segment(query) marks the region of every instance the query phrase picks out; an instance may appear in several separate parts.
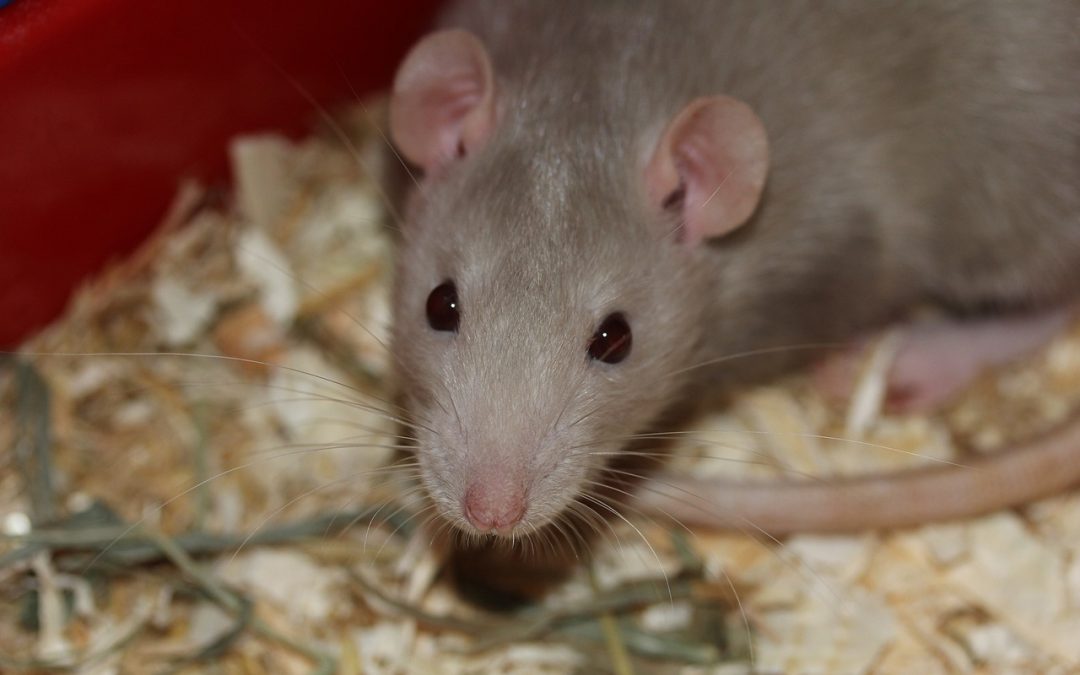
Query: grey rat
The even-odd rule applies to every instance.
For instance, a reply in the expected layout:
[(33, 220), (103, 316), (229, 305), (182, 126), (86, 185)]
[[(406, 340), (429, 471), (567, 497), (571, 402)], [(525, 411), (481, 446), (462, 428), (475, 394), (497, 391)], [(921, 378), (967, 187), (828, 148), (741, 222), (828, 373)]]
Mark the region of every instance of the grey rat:
[[(803, 362), (810, 351), (793, 347), (849, 340), (928, 300), (965, 314), (1065, 306), (1080, 297), (1080, 7), (1076, 0), (913, 0), (873, 2), (505, 1), (457, 3), (403, 61), (390, 103), (390, 133), (403, 156), (424, 171), (410, 197), (397, 261), (392, 340), (417, 432), (422, 480), (440, 515), (466, 533), (521, 537), (573, 511), (611, 509), (588, 495), (632, 438), (702, 393), (771, 376)], [(1080, 424), (1064, 435), (976, 470), (960, 468), (832, 486), (724, 486), (672, 475), (640, 495), (641, 503), (695, 523), (732, 525), (745, 518), (770, 531), (880, 526), (967, 515), (1060, 489), (1080, 479)], [(1024, 456), (1037, 474), (1009, 476)]]

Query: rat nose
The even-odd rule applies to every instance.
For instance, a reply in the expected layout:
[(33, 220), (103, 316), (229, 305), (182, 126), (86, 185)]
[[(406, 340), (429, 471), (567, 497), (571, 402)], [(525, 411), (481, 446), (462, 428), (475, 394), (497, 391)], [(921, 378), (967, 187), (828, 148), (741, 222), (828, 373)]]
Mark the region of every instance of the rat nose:
[(466, 491), (464, 499), (464, 513), (468, 521), (480, 532), (496, 532), (500, 534), (506, 534), (521, 521), (527, 507), (523, 491), (516, 487), (484, 484), (473, 484)]

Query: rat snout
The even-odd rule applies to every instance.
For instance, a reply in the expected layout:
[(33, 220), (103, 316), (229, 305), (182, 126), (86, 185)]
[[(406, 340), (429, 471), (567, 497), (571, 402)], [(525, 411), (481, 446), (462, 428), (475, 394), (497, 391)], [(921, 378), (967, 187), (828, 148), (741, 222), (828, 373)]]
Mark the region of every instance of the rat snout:
[(463, 504), (463, 511), (468, 522), (481, 532), (492, 532), (502, 535), (508, 535), (517, 524), (521, 522), (526, 510), (526, 496), (522, 488), (507, 481), (476, 481), (466, 489)]

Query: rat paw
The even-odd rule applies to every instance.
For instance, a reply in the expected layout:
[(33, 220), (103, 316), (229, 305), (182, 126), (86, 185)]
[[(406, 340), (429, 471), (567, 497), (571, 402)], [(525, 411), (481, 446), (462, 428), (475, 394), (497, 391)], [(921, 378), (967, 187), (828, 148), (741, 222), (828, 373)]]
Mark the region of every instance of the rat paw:
[[(882, 407), (893, 413), (925, 412), (939, 408), (948, 402), (968, 385), (979, 372), (962, 359), (958, 359), (952, 348), (939, 345), (924, 346), (917, 340), (911, 342), (905, 334), (888, 370)], [(870, 341), (864, 340), (855, 346), (832, 355), (816, 366), (810, 376), (816, 390), (827, 399), (838, 404), (847, 403), (853, 397), (869, 357)]]
[(867, 357), (868, 342), (862, 339), (856, 345), (832, 353), (815, 364), (810, 371), (811, 382), (817, 392), (829, 401), (839, 404), (848, 401), (854, 393), (862, 366)]
[(905, 336), (889, 372), (884, 400), (885, 409), (893, 413), (927, 413), (944, 407), (970, 386), (982, 370), (983, 361), (979, 358), (973, 358), (960, 336), (936, 336), (932, 338), (921, 335), (917, 328)]
[[(1070, 314), (1065, 309), (1052, 312), (974, 321), (933, 320), (909, 325), (901, 329), (900, 341), (888, 371), (884, 406), (891, 412), (907, 413), (932, 411), (948, 404), (986, 370), (1012, 361), (1047, 343), (1065, 324)], [(812, 380), (816, 388), (828, 399), (845, 401), (852, 397), (867, 358), (868, 341), (864, 340), (857, 346), (831, 356), (813, 371)]]

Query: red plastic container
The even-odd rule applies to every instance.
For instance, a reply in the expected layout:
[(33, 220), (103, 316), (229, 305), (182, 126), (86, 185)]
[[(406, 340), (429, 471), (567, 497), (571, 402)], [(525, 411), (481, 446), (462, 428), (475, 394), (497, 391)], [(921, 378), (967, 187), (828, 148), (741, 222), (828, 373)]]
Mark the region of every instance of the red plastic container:
[(131, 251), (158, 222), (184, 175), (216, 181), (224, 176), (226, 141), (238, 132), (275, 129), (298, 135), (313, 121), (312, 105), (296, 85), (325, 106), (386, 86), (396, 64), (410, 44), (428, 25), (439, 0), (392, 3), (369, 0), (268, 1), (264, 0), (15, 0), (0, 10), (0, 347), (9, 347), (59, 314), (75, 284), (108, 262)]

